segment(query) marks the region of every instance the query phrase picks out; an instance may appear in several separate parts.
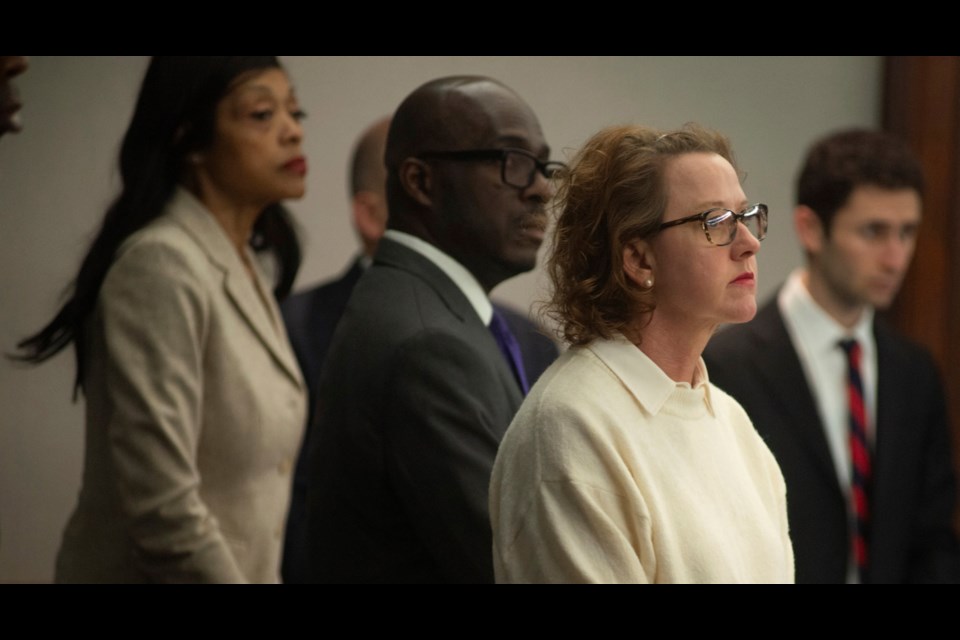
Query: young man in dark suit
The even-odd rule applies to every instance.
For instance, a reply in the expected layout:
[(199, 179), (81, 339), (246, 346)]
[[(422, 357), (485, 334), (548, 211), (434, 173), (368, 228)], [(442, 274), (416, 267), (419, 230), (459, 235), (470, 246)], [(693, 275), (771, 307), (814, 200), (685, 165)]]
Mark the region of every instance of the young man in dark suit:
[(427, 82), (404, 100), (392, 119), (385, 152), (389, 222), (371, 265), (356, 285), (336, 331), (321, 374), (309, 461), (307, 542), (311, 580), (326, 582), (492, 582), (491, 534), (487, 511), (488, 478), (500, 440), (523, 397), (524, 368), (496, 338), (497, 315), (487, 295), (500, 282), (534, 267), (546, 225), (545, 207), (553, 192), (547, 177), (556, 166), (548, 162), (549, 150), (533, 111), (514, 91), (487, 77), (457, 76)]
[[(358, 138), (351, 156), (349, 175), (352, 221), (361, 243), (361, 254), (351, 262), (340, 276), (292, 296), (284, 301), (281, 307), (287, 331), (308, 386), (310, 400), (307, 430), (296, 468), (290, 511), (286, 530), (282, 573), (285, 584), (307, 582), (306, 494), (309, 472), (308, 452), (312, 438), (310, 427), (319, 389), (320, 373), (337, 326), (355, 285), (372, 262), (377, 246), (387, 228), (386, 171), (383, 158), (391, 117), (384, 117), (371, 124)], [(558, 355), (557, 345), (522, 313), (498, 303), (492, 303), (506, 319), (519, 343), (527, 379), (531, 385)]]
[(922, 176), (920, 166), (902, 142), (882, 132), (850, 130), (828, 136), (811, 146), (798, 179), (794, 226), (806, 256), (806, 266), (794, 272), (776, 295), (751, 322), (719, 331), (704, 354), (711, 380), (739, 400), (779, 461), (787, 486), (787, 505), (795, 557), (797, 582), (838, 583), (946, 582), (959, 580), (957, 539), (952, 528), (956, 489), (951, 456), (950, 431), (940, 377), (930, 353), (896, 333), (873, 313), (890, 305), (910, 264), (921, 219)]

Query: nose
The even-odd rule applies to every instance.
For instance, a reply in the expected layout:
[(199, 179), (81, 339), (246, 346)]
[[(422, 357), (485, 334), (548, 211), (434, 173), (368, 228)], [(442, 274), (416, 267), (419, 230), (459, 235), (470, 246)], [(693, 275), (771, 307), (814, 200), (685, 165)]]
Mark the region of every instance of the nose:
[(555, 188), (552, 181), (545, 176), (539, 169), (534, 172), (534, 179), (530, 186), (523, 190), (523, 197), (537, 200), (544, 203), (548, 202), (555, 195)]
[(736, 236), (733, 243), (731, 243), (731, 257), (736, 260), (743, 260), (758, 253), (760, 246), (760, 241), (743, 222), (738, 221)]
[(27, 70), (29, 66), (28, 58), (25, 56), (0, 56), (2, 70), (0, 74), (4, 78), (11, 78), (21, 74)]
[(298, 143), (302, 141), (304, 134), (302, 122), (293, 114), (287, 113), (287, 122), (284, 130), (284, 136), (287, 140)]
[(909, 264), (915, 247), (915, 240), (912, 238), (903, 238), (896, 234), (891, 234), (885, 246), (881, 258), (883, 267), (888, 271), (898, 273), (903, 272)]

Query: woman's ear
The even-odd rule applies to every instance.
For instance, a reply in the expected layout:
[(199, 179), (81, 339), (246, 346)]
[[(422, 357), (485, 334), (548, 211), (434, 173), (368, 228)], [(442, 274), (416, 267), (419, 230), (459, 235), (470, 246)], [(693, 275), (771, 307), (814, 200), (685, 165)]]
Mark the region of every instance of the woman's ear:
[(654, 283), (655, 258), (649, 242), (643, 239), (638, 239), (627, 242), (623, 247), (622, 260), (624, 272), (628, 280), (644, 291), (652, 288)]
[(430, 166), (425, 162), (416, 158), (406, 158), (401, 163), (398, 173), (401, 184), (408, 195), (418, 203), (426, 207), (432, 206), (432, 176)]

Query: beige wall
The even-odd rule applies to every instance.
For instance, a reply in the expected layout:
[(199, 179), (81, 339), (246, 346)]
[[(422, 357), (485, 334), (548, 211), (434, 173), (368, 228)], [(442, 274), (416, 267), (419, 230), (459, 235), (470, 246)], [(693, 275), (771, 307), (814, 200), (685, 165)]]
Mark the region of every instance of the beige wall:
[[(310, 163), (307, 197), (291, 206), (303, 228), (306, 256), (297, 287), (334, 275), (348, 263), (356, 244), (347, 218), (345, 162), (356, 134), (370, 122), (391, 111), (407, 93), (422, 82), (441, 75), (471, 73), (495, 76), (518, 91), (540, 116), (543, 129), (558, 158), (567, 158), (590, 134), (606, 124), (633, 122), (672, 128), (694, 119), (730, 135), (741, 167), (748, 173), (744, 187), (749, 199), (767, 202), (771, 209), (771, 229), (760, 255), (760, 296), (765, 298), (800, 260), (789, 223), (792, 183), (800, 156), (811, 138), (842, 126), (878, 124), (881, 69), (879, 57), (812, 58), (586, 57), (284, 57), (307, 113), (305, 146)], [(118, 185), (115, 166), (120, 138), (129, 120), (146, 59), (137, 57), (32, 57), (30, 70), (18, 81), (25, 104), (23, 133), (0, 140), (0, 287), (0, 349), (9, 353), (16, 341), (48, 320)], [(82, 403), (71, 404), (72, 350), (38, 368), (24, 368), (0, 361), (0, 582), (49, 581), (60, 533), (76, 497), (82, 465), (83, 427)], [(542, 292), (542, 277), (538, 270), (503, 284), (493, 295), (525, 308)]]

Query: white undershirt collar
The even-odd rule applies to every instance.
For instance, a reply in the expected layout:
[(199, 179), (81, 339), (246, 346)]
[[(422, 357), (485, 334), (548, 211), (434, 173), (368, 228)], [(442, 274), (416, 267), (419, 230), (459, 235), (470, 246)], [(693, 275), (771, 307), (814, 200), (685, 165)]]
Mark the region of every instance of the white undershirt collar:
[(464, 266), (429, 242), (410, 234), (392, 229), (388, 229), (384, 236), (415, 251), (432, 262), (452, 280), (468, 300), (485, 326), (489, 326), (493, 313), (493, 307), (486, 293), (478, 281)]

